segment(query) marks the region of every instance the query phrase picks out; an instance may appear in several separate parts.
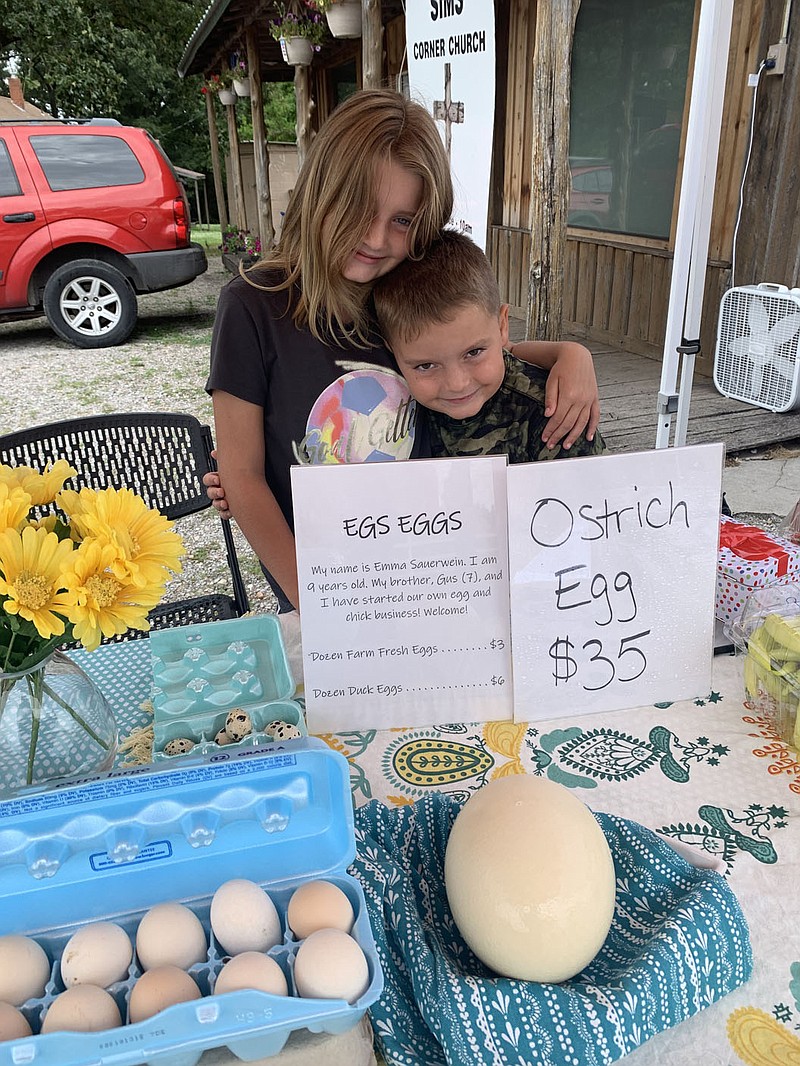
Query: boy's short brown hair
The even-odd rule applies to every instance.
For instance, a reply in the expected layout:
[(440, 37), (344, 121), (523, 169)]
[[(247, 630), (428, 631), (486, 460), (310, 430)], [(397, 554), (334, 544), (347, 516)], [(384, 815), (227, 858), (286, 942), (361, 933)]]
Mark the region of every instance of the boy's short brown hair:
[(382, 335), (390, 345), (395, 338), (410, 343), (430, 324), (450, 320), (460, 308), (477, 305), (493, 316), (500, 314), (501, 303), (499, 290), (492, 266), (483, 252), (471, 239), (456, 231), (444, 230), (420, 260), (407, 259), (378, 281), (373, 290), (376, 315)]

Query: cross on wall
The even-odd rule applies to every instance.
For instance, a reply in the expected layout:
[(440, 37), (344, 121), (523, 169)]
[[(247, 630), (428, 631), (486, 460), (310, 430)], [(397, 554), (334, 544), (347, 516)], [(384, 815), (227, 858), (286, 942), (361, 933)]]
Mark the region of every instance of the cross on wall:
[(433, 101), (433, 116), (435, 120), (443, 121), (445, 126), (445, 144), (448, 160), (451, 160), (451, 141), (453, 124), (464, 124), (464, 102), (452, 101), (451, 82), (451, 63), (444, 63), (444, 99)]

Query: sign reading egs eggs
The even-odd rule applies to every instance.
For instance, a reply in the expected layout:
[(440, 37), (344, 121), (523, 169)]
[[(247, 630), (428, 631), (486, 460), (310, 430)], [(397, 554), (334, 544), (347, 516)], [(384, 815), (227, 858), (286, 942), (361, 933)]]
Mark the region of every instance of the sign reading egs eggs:
[(403, 462), (295, 467), (291, 468), (302, 625), (305, 695), (309, 730), (313, 733), (511, 718), (511, 690), (505, 456)]

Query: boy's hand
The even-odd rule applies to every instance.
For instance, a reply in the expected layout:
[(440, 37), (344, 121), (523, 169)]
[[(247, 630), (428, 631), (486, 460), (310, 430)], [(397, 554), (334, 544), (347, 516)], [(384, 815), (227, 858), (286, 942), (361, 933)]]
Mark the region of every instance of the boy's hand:
[(550, 371), (545, 388), (545, 415), (549, 418), (542, 435), (542, 441), (551, 449), (561, 444), (564, 449), (569, 449), (583, 432), (587, 440), (593, 440), (599, 421), (600, 412), (598, 392), (592, 355), (583, 345), (569, 343)]
[[(228, 520), (232, 518), (232, 514), (229, 508), (224, 489), (222, 486), (219, 475), (216, 471), (210, 471), (203, 476), (203, 483), (206, 488), (206, 493), (210, 500), (222, 519)], [(211, 456), (216, 459), (216, 451), (212, 449)]]

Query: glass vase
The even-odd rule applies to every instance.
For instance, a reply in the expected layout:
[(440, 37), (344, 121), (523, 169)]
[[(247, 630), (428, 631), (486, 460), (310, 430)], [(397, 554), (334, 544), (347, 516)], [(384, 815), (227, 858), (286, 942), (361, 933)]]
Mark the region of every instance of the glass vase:
[(108, 702), (94, 683), (74, 661), (57, 650), (47, 659), (20, 673), (0, 673), (0, 796), (13, 794), (21, 789), (88, 773), (99, 772), (110, 768), (117, 750), (118, 736), (117, 725)]

